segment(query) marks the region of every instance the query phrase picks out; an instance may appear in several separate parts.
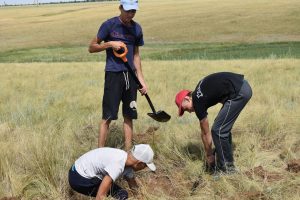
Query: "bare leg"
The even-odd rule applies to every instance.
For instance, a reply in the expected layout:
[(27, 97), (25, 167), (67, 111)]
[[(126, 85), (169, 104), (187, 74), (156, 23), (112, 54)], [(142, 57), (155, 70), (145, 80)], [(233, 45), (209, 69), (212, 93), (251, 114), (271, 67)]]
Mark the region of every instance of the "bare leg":
[(130, 119), (126, 117), (124, 117), (123, 130), (124, 130), (125, 142), (125, 149), (126, 151), (130, 150), (132, 146), (133, 130), (133, 124), (132, 119)]
[(111, 120), (102, 120), (100, 123), (100, 127), (98, 141), (98, 147), (101, 148), (99, 147), (104, 147), (105, 145), (107, 135), (109, 128), (109, 126), (111, 122)]

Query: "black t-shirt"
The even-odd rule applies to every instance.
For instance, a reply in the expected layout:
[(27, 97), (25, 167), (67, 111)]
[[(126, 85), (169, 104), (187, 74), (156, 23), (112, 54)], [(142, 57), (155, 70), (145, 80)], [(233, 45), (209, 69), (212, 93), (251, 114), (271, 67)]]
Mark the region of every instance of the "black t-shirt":
[(234, 98), (237, 96), (243, 83), (244, 75), (227, 72), (220, 72), (209, 75), (201, 80), (199, 82), (192, 94), (193, 107), (198, 118), (200, 120), (204, 119), (207, 115), (207, 109), (212, 106), (218, 103), (224, 103), (226, 100)]

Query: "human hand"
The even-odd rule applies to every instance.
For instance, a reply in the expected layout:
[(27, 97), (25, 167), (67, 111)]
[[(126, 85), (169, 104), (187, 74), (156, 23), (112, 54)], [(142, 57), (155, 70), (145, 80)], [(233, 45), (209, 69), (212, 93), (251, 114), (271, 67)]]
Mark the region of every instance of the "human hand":
[(211, 154), (212, 155), (207, 155), (206, 158), (206, 160), (209, 166), (211, 166), (215, 164), (215, 155)]
[(110, 41), (110, 44), (113, 50), (116, 51), (120, 50), (121, 48), (126, 46), (123, 42), (119, 41)]
[(144, 84), (142, 84), (142, 88), (139, 88), (139, 93), (140, 91), (141, 95), (145, 95), (147, 93), (148, 89), (146, 85)]

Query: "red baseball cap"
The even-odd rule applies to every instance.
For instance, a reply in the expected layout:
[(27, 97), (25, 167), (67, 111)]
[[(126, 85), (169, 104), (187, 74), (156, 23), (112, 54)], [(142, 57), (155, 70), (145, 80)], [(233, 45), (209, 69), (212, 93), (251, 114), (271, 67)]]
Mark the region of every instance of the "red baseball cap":
[(178, 115), (181, 116), (184, 114), (184, 110), (182, 108), (182, 103), (184, 99), (191, 91), (189, 90), (181, 90), (181, 91), (177, 93), (175, 100), (175, 102), (179, 109), (178, 111)]

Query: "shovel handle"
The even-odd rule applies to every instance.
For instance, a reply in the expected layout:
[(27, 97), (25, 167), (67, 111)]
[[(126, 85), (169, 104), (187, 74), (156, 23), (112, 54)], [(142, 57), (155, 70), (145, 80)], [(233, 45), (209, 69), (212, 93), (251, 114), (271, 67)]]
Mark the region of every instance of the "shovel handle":
[[(142, 88), (143, 87), (136, 75), (134, 71), (132, 69), (127, 61), (123, 63), (125, 64), (125, 65), (131, 75), (135, 81), (138, 85), (139, 88)], [(147, 93), (143, 96), (145, 96), (150, 106), (153, 113), (156, 113), (155, 109), (151, 100)]]
[(128, 52), (128, 50), (126, 46), (126, 45), (122, 46), (121, 45), (121, 49), (117, 51), (113, 50), (114, 55), (119, 58), (120, 58), (125, 62), (127, 62), (127, 60), (126, 56)]
[(156, 111), (153, 105), (151, 100), (150, 99), (150, 98), (146, 92), (145, 96), (150, 106), (153, 113), (156, 113)]
[[(136, 83), (137, 83), (139, 88), (141, 88), (143, 87), (136, 75), (135, 73), (130, 66), (126, 57), (127, 52), (128, 54), (128, 50), (126, 46), (127, 45), (120, 47), (123, 48), (119, 50), (119, 54), (117, 51), (113, 50), (114, 55), (117, 57), (122, 59), (126, 67), (131, 75), (134, 79)], [(150, 106), (153, 113), (156, 113), (155, 109), (151, 100), (147, 93), (143, 96), (145, 96)]]

